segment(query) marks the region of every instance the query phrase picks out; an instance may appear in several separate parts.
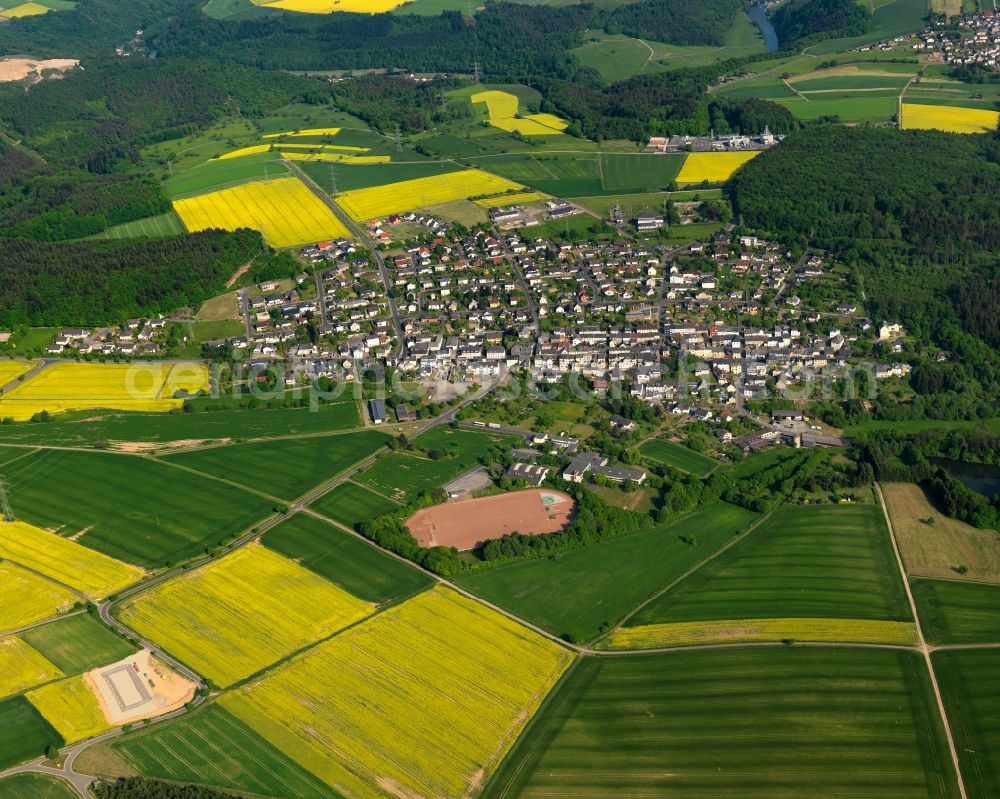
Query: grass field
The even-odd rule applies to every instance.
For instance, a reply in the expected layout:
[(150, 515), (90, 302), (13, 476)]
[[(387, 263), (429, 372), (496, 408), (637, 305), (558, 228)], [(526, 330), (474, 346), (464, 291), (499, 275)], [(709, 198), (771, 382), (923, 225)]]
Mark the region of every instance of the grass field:
[(337, 486), (312, 504), (315, 510), (344, 525), (353, 528), (360, 522), (390, 512), (400, 506), (395, 502), (355, 483), (347, 482)]
[[(72, 446), (165, 444), (176, 441), (237, 441), (272, 436), (278, 430), (285, 435), (331, 432), (361, 426), (357, 402), (352, 399), (310, 407), (271, 408), (265, 407), (243, 410), (221, 410), (181, 414), (147, 414), (95, 412), (56, 418), (48, 424), (7, 426), (1, 432), (4, 441), (24, 444), (39, 443)], [(24, 454), (24, 450), (17, 450), (18, 455)]]
[(287, 499), (293, 499), (383, 447), (388, 437), (373, 429), (338, 435), (276, 440), (202, 449), (164, 457), (165, 461), (236, 482), (254, 489)]
[(22, 522), (0, 522), (0, 556), (21, 565), (72, 588), (95, 600), (105, 597), (141, 579), (145, 573), (141, 569), (114, 559), (75, 542)]
[(412, 594), (432, 584), (431, 578), (409, 565), (391, 557), (365, 542), (320, 520), (302, 513), (298, 513), (266, 533), (262, 540), (264, 545), (329, 580), (354, 595), (368, 602), (382, 603)]
[(866, 122), (887, 121), (893, 118), (898, 110), (898, 99), (895, 95), (889, 96), (871, 96), (867, 93), (856, 93), (843, 96), (834, 96), (815, 94), (806, 99), (801, 98), (783, 99), (775, 101), (787, 108), (797, 120), (809, 121), (825, 117), (837, 117), (843, 122)]
[(0, 698), (23, 692), (40, 684), (63, 676), (63, 673), (40, 653), (18, 637), (0, 638)]
[(236, 533), (244, 531), (270, 511), (272, 503), (248, 492), (143, 458), (97, 453), (50, 450), (36, 452), (4, 468), (10, 487), (13, 508), (18, 517), (30, 523), (68, 535), (80, 535), (78, 543), (120, 560), (146, 567), (158, 567), (167, 562), (188, 558)]
[[(278, 154), (269, 152), (257, 155), (228, 160), (212, 160), (197, 164), (168, 177), (163, 183), (165, 194), (172, 199), (191, 197), (230, 188), (254, 181), (271, 180), (289, 176), (288, 168), (280, 162)], [(208, 156), (224, 152), (226, 147), (225, 142), (208, 142), (217, 152), (204, 154)]]
[[(461, 166), (453, 162), (427, 160), (410, 162), (394, 162), (387, 164), (359, 165), (338, 164), (333, 173), (338, 191), (345, 192), (424, 178), (432, 178), (462, 170)], [(324, 164), (304, 162), (299, 165), (312, 181), (328, 193), (334, 193), (330, 167)]]
[(639, 452), (649, 459), (698, 476), (703, 477), (720, 465), (718, 462), (687, 447), (668, 441), (660, 439), (652, 439), (642, 443), (639, 448)]
[(196, 363), (173, 364), (156, 362), (137, 362), (129, 364), (111, 364), (60, 362), (50, 366), (0, 396), (0, 416), (23, 422), (42, 410), (55, 414), (67, 411), (98, 408), (128, 411), (166, 411), (181, 405), (183, 401), (173, 398), (177, 392), (195, 393), (209, 387), (208, 371), (204, 364)]
[(969, 799), (992, 799), (1000, 794), (1000, 694), (996, 689), (996, 676), (1000, 671), (1000, 650), (938, 652), (933, 655), (934, 666), (940, 683), (948, 715), (953, 724), (953, 733), (966, 788)]
[(11, 563), (0, 561), (0, 630), (11, 630), (53, 616), (70, 608), (79, 597), (66, 589)]
[(645, 799), (718, 799), (801, 799), (806, 796), (952, 799), (958, 794), (942, 730), (934, 711), (923, 660), (909, 652), (836, 650), (804, 647), (730, 650), (582, 659), (553, 695), (484, 793), (487, 799), (552, 797), (641, 796)]
[(293, 762), (237, 718), (216, 703), (170, 723), (131, 735), (113, 744), (113, 749), (139, 772), (153, 778), (201, 785), (284, 799), (331, 799), (337, 795), (310, 773)]
[(902, 108), (902, 129), (932, 129), (958, 133), (982, 133), (995, 131), (1000, 121), (1000, 112), (991, 110), (921, 104), (904, 102)]
[[(918, 485), (909, 483), (888, 483), (881, 486), (907, 572), (916, 576), (972, 580), (1000, 583), (1000, 538), (995, 531), (981, 530), (942, 514), (931, 505), (922, 489)], [(962, 566), (967, 569), (964, 574), (956, 570)]]
[(437, 427), (417, 438), (414, 443), (418, 447), (437, 450), (448, 454), (436, 460), (404, 453), (392, 452), (383, 455), (369, 468), (355, 477), (356, 481), (404, 504), (424, 491), (440, 486), (477, 464), (479, 457), (487, 452), (495, 442), (512, 441), (511, 437), (463, 430), (453, 430), (442, 427)]
[(710, 152), (689, 154), (685, 160), (683, 166), (677, 176), (677, 181), (682, 184), (699, 183), (706, 181), (710, 183), (722, 183), (729, 179), (738, 169), (758, 155), (761, 151), (750, 151), (746, 152), (730, 152), (720, 153)]
[(350, 233), (334, 213), (298, 179), (289, 177), (265, 181), (256, 181), (192, 198), (174, 200), (174, 209), (189, 232), (215, 228), (231, 230), (247, 227), (259, 230), (270, 245), (277, 247), (287, 247), (332, 238), (349, 237)]
[(925, 635), (930, 642), (937, 644), (967, 644), (1000, 642), (1000, 614), (996, 611), (1000, 605), (1000, 586), (966, 583), (956, 581), (922, 580), (913, 580), (911, 586), (918, 608)]
[(731, 621), (686, 622), (625, 627), (615, 630), (606, 643), (607, 649), (645, 649), (730, 642), (791, 641), (824, 642), (881, 643), (909, 646), (915, 645), (917, 641), (915, 624), (908, 622), (832, 619), (770, 618), (766, 619), (744, 619)]
[(685, 161), (683, 156), (660, 154), (650, 155), (601, 155), (601, 176), (605, 190), (611, 191), (634, 192), (644, 189), (653, 189), (666, 186), (676, 179)]
[(526, 191), (512, 194), (507, 194), (496, 197), (485, 198), (476, 200), (475, 204), (483, 208), (488, 208), (499, 205), (504, 206), (516, 204), (523, 204), (536, 203), (542, 200), (547, 199), (548, 195), (540, 192)]
[(434, 176), (413, 179), (365, 189), (358, 189), (343, 192), (336, 197), (337, 202), (352, 218), (360, 221), (395, 213), (400, 213), (416, 208), (423, 208), (462, 199), (469, 199), (485, 195), (496, 195), (512, 190), (521, 190), (521, 186), (506, 179), (478, 170), (463, 170)]
[(185, 230), (180, 220), (172, 210), (162, 214), (118, 225), (111, 227), (92, 237), (96, 239), (121, 239), (165, 237), (184, 234)]
[(910, 613), (879, 507), (873, 506), (784, 506), (761, 523), (753, 532), (710, 563), (646, 606), (627, 623), (632, 626), (694, 621), (779, 618), (858, 619), (910, 621)]
[(63, 742), (60, 736), (27, 699), (22, 696), (16, 696), (8, 699), (0, 701), (0, 729), (5, 733), (0, 738), (0, 770), (43, 755), (48, 746), (59, 747)]
[(113, 633), (88, 612), (33, 628), (22, 633), (18, 636), (36, 650), (65, 674), (70, 675), (84, 672), (96, 667), (115, 662), (128, 656), (137, 649), (124, 639)]
[[(716, 551), (754, 518), (754, 514), (736, 506), (722, 502), (702, 508), (666, 525), (546, 558), (527, 561), (470, 573), (456, 580), (462, 587), (556, 634), (583, 640), (593, 639), (604, 625), (611, 625), (646, 598)], [(680, 536), (696, 536), (698, 545), (690, 545), (681, 540)]]
[(78, 794), (67, 782), (58, 778), (36, 773), (21, 773), (0, 780), (0, 799), (78, 799)]
[(130, 599), (117, 610), (122, 622), (159, 643), (171, 654), (223, 687), (245, 678), (302, 647), (367, 615), (372, 607), (309, 570), (267, 548), (249, 544), (201, 568), (174, 578)]
[(68, 745), (100, 734), (111, 728), (101, 709), (96, 696), (86, 682), (83, 675), (79, 675), (45, 685), (28, 692), (24, 695), (38, 711), (58, 732)]
[(221, 699), (220, 703), (284, 752), (345, 795), (361, 799), (391, 794), (410, 796), (462, 796), (492, 772), (571, 660), (570, 653), (485, 607), (442, 587), (426, 592), (344, 632), (266, 675), (263, 679)]

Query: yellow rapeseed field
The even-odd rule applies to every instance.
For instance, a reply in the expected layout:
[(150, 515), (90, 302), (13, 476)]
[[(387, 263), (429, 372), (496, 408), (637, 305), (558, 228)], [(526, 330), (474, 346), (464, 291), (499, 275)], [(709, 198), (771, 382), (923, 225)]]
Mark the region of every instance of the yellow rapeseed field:
[(290, 757), (351, 799), (374, 799), (388, 796), (457, 797), (468, 795), (483, 785), (573, 658), (569, 652), (499, 614), (451, 590), (438, 587), (394, 607), (322, 643), (220, 700), (221, 704)]
[(354, 220), (366, 220), (376, 217), (483, 195), (494, 195), (524, 188), (509, 180), (478, 170), (467, 169), (440, 175), (398, 182), (380, 186), (343, 192), (335, 200)]
[(21, 375), (29, 371), (36, 365), (35, 362), (20, 360), (0, 360), (0, 388), (15, 380)]
[(271, 144), (261, 144), (246, 146), (220, 155), (214, 160), (225, 160), (269, 151), (273, 148)]
[(187, 199), (175, 200), (173, 206), (187, 229), (191, 232), (214, 228), (233, 230), (246, 227), (260, 230), (266, 240), (274, 247), (287, 247), (331, 238), (350, 237), (350, 232), (324, 203), (297, 178), (288, 177), (274, 180), (253, 182)]
[(473, 104), (486, 103), (490, 125), (509, 132), (518, 132), (524, 135), (552, 135), (560, 133), (567, 128), (567, 123), (556, 115), (545, 113), (527, 115), (521, 118), (517, 117), (519, 109), (519, 98), (515, 95), (507, 92), (495, 90), (486, 90), (472, 95), (470, 99)]
[(22, 522), (15, 521), (11, 523), (0, 522), (0, 557), (24, 566), (76, 590), (95, 600), (105, 597), (141, 579), (145, 575), (143, 570), (110, 557), (70, 540)]
[(742, 152), (704, 152), (692, 153), (688, 155), (677, 177), (677, 183), (699, 183), (706, 180), (712, 183), (720, 183), (726, 181), (743, 165), (758, 155), (762, 151), (746, 151)]
[(881, 643), (908, 645), (916, 643), (915, 625), (909, 622), (847, 619), (775, 618), (655, 624), (620, 628), (614, 631), (606, 643), (607, 649), (643, 649), (739, 641), (778, 641), (787, 639), (815, 642)]
[(958, 133), (981, 133), (995, 131), (1000, 121), (1000, 112), (991, 110), (911, 103), (902, 103), (902, 129), (930, 129)]
[(481, 207), (488, 208), (496, 206), (507, 206), (507, 205), (528, 203), (540, 200), (548, 199), (549, 195), (539, 192), (527, 191), (517, 193), (475, 200), (475, 204)]
[(208, 369), (202, 364), (173, 365), (159, 362), (141, 362), (122, 364), (60, 362), (52, 365), (0, 396), (0, 417), (10, 416), (17, 421), (29, 420), (34, 414), (44, 410), (50, 413), (98, 408), (142, 412), (167, 411), (181, 405), (182, 401), (172, 397), (177, 390), (184, 389), (191, 393), (208, 387)]
[(15, 637), (0, 640), (0, 699), (26, 690), (40, 684), (63, 676), (62, 672), (39, 652), (20, 639)]
[(26, 2), (8, 9), (0, 12), (0, 16), (14, 19), (45, 14), (52, 10), (46, 6), (33, 2)]
[(343, 12), (366, 13), (374, 14), (389, 11), (403, 4), (403, 0), (253, 0), (255, 4), (275, 8), (303, 13), (324, 14), (338, 11)]
[(278, 133), (264, 134), (263, 138), (267, 139), (303, 136), (332, 136), (338, 134), (342, 129), (338, 127), (331, 127), (327, 128), (318, 128), (306, 129), (295, 131), (287, 131)]
[(160, 644), (170, 653), (223, 687), (246, 677), (298, 649), (370, 614), (374, 606), (357, 598), (300, 565), (260, 545), (251, 544), (194, 571), (172, 579), (129, 600), (120, 611), (123, 622)]
[(342, 145), (316, 144), (307, 144), (282, 141), (258, 145), (252, 145), (240, 148), (218, 156), (215, 160), (224, 160), (266, 152), (272, 152), (284, 156), (286, 151), (294, 151), (305, 150), (323, 152), (366, 153), (370, 148)]
[(12, 630), (52, 616), (71, 607), (78, 597), (69, 590), (12, 563), (0, 560), (0, 630)]
[(106, 718), (93, 691), (86, 682), (83, 674), (46, 685), (28, 692), (25, 696), (39, 712), (59, 733), (68, 745), (100, 734), (109, 730), (112, 726)]
[(314, 161), (355, 164), (379, 164), (391, 162), (391, 157), (386, 155), (368, 156), (329, 152), (316, 152), (310, 153), (281, 151), (282, 157), (291, 160)]

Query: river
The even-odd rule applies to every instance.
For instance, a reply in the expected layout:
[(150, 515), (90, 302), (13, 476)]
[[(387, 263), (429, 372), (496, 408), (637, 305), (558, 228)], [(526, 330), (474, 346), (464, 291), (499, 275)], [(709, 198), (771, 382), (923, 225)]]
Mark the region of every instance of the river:
[(759, 28), (763, 37), (767, 50), (770, 52), (776, 51), (779, 47), (779, 43), (777, 35), (771, 22), (766, 13), (765, 6), (760, 3), (753, 3), (747, 13), (752, 22)]
[(944, 468), (946, 472), (969, 488), (988, 497), (1000, 493), (1000, 467), (994, 465), (941, 458), (931, 458), (933, 463)]

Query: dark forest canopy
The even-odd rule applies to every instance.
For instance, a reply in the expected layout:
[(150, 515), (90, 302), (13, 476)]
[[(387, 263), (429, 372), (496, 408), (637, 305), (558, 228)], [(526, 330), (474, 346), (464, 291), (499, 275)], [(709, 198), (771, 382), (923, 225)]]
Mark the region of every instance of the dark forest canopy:
[(196, 304), (223, 291), (227, 279), (241, 266), (263, 252), (263, 243), (259, 232), (246, 230), (233, 233), (210, 231), (166, 239), (125, 242), (88, 241), (58, 244), (0, 239), (0, 328), (26, 324), (40, 326), (112, 324), (125, 318), (172, 312), (178, 308)]
[(203, 786), (179, 785), (141, 777), (122, 778), (114, 782), (99, 782), (93, 787), (97, 799), (241, 799), (237, 794), (219, 792)]
[(743, 8), (744, 0), (702, 0), (695, 2), (688, 0), (645, 0), (640, 2), (623, 5), (608, 13), (604, 28), (609, 33), (623, 33), (637, 38), (650, 39), (676, 45), (708, 45), (721, 46), (725, 44), (727, 35), (735, 17)]
[(826, 125), (807, 128), (787, 138), (781, 146), (763, 154), (739, 171), (729, 186), (736, 212), (747, 225), (776, 234), (790, 243), (809, 243), (833, 251), (857, 270), (878, 318), (901, 319), (915, 335), (936, 338), (940, 345), (966, 362), (996, 360), (983, 342), (1000, 342), (1000, 303), (983, 301), (998, 294), (1000, 240), (1000, 137), (996, 135), (965, 135), (883, 128)]
[(812, 42), (828, 38), (859, 36), (867, 32), (871, 24), (872, 16), (866, 5), (861, 4), (854, 0), (791, 0), (776, 10), (772, 16), (772, 22), (780, 42), (786, 44)]

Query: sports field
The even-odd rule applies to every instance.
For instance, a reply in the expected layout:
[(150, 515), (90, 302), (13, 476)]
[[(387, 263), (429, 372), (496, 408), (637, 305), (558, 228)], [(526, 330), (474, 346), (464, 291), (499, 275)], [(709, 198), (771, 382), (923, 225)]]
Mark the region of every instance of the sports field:
[(406, 520), (406, 525), (415, 539), (424, 547), (445, 546), (465, 550), (474, 549), (489, 540), (513, 533), (530, 534), (552, 533), (563, 529), (571, 520), (575, 502), (569, 495), (548, 489), (530, 489), (436, 505), (418, 510)]
[(37, 773), (23, 773), (0, 779), (0, 799), (78, 799), (78, 794), (67, 782), (61, 779)]
[(5, 467), (13, 508), (19, 519), (67, 536), (78, 536), (77, 543), (128, 563), (150, 568), (190, 557), (236, 533), (244, 531), (271, 511), (273, 502), (240, 489), (144, 458), (106, 453), (54, 450), (36, 452)]
[(111, 631), (89, 613), (83, 613), (36, 627), (19, 634), (20, 638), (41, 654), (66, 675), (76, 674), (123, 659), (136, 651), (135, 647)]
[(788, 641), (874, 643), (883, 643), (907, 646), (915, 645), (917, 641), (916, 626), (909, 622), (845, 619), (786, 618), (744, 619), (732, 621), (685, 622), (624, 627), (615, 630), (606, 642), (608, 649), (646, 649), (730, 642)]
[(201, 363), (175, 364), (156, 362), (137, 362), (129, 364), (109, 364), (61, 362), (49, 366), (0, 397), (0, 416), (10, 417), (17, 421), (27, 420), (40, 411), (47, 411), (52, 414), (73, 410), (100, 408), (130, 411), (166, 411), (181, 405), (183, 401), (173, 398), (178, 391), (193, 393), (208, 388), (209, 375), (206, 367)]
[(748, 151), (744, 152), (708, 152), (704, 153), (698, 152), (689, 154), (685, 160), (683, 166), (677, 176), (677, 182), (683, 184), (700, 183), (704, 181), (711, 183), (720, 183), (729, 179), (738, 169), (758, 155), (762, 151)]
[(902, 107), (902, 129), (933, 129), (957, 133), (984, 133), (996, 130), (1000, 119), (1000, 112), (990, 110), (938, 105), (931, 105), (903, 102)]
[(70, 608), (79, 598), (69, 590), (12, 563), (0, 561), (0, 630), (12, 630), (55, 615)]
[(174, 208), (189, 232), (216, 228), (235, 230), (242, 228), (253, 228), (259, 230), (270, 245), (276, 247), (288, 247), (333, 238), (350, 237), (350, 232), (329, 208), (297, 178), (289, 177), (274, 180), (256, 181), (192, 198), (175, 200)]
[(911, 587), (917, 603), (923, 629), (928, 641), (937, 644), (967, 644), (1000, 642), (1000, 615), (997, 611), (1000, 606), (1000, 586), (979, 584), (948, 580), (932, 580), (922, 579), (911, 581)]
[(852, 506), (786, 506), (779, 509), (734, 546), (645, 607), (628, 622), (630, 626), (697, 621), (725, 621), (768, 618), (910, 620), (910, 612), (879, 507), (873, 505)]
[(337, 795), (314, 776), (288, 758), (216, 702), (193, 713), (166, 724), (128, 736), (113, 744), (113, 750), (140, 773), (149, 777), (288, 799), (334, 799)]
[(83, 674), (45, 685), (26, 693), (25, 697), (58, 732), (68, 745), (101, 734), (113, 726), (108, 722), (93, 691), (88, 685)]
[[(755, 518), (753, 513), (737, 506), (720, 502), (698, 508), (692, 513), (664, 525), (555, 555), (472, 572), (456, 579), (462, 587), (556, 634), (581, 641), (593, 639), (605, 625), (610, 626), (642, 601), (712, 554)], [(683, 540), (681, 536), (695, 539), (694, 545)]]
[(703, 477), (718, 466), (718, 462), (687, 447), (668, 441), (660, 439), (652, 439), (642, 443), (639, 448), (639, 452), (649, 459), (697, 476)]
[(171, 455), (164, 458), (167, 463), (172, 463), (232, 481), (269, 494), (287, 499), (299, 497), (311, 488), (382, 448), (388, 437), (376, 430), (364, 430), (339, 435), (286, 439), (209, 448)]
[(316, 511), (350, 528), (355, 528), (358, 523), (391, 512), (399, 507), (397, 503), (361, 485), (351, 482), (345, 482), (338, 485), (315, 501), (311, 505)]
[(359, 221), (463, 199), (495, 195), (514, 190), (522, 190), (522, 186), (509, 180), (478, 170), (467, 169), (438, 175), (343, 192), (336, 197), (336, 202), (354, 219)]
[(63, 673), (40, 653), (18, 637), (0, 638), (0, 699), (21, 692), (45, 682), (61, 677)]
[(122, 622), (162, 645), (165, 650), (223, 687), (242, 679), (302, 647), (367, 615), (372, 607), (309, 570), (261, 545), (247, 545), (194, 571), (176, 577), (130, 599), (117, 609)]
[[(910, 483), (884, 483), (881, 488), (906, 568), (908, 573), (919, 576), (1000, 583), (1000, 546), (995, 532), (976, 528), (941, 513), (931, 505), (920, 486)], [(957, 570), (962, 566), (966, 567), (964, 573)]]
[(367, 542), (340, 530), (323, 521), (299, 512), (266, 533), (261, 540), (264, 545), (329, 580), (359, 598), (369, 602), (382, 603), (410, 595), (430, 585), (433, 579), (405, 562), (389, 556)]
[(0, 701), (0, 728), (4, 733), (0, 738), (0, 770), (8, 767), (43, 755), (48, 746), (60, 747), (63, 742), (61, 737), (24, 696), (16, 696)]
[(284, 752), (345, 795), (361, 799), (386, 796), (462, 796), (472, 792), (493, 771), (571, 660), (570, 653), (485, 607), (444, 588), (435, 588), (344, 632), (219, 701), (226, 708)]
[(599, 795), (689, 799), (802, 799), (807, 796), (953, 799), (957, 793), (941, 725), (935, 716), (923, 660), (910, 652), (777, 647), (582, 659), (555, 692), (485, 792), (487, 799), (503, 797), (582, 799)]
[(955, 743), (969, 799), (992, 799), (1000, 794), (1000, 695), (997, 691), (997, 675), (1000, 671), (1000, 650), (969, 650), (934, 653), (933, 660), (949, 718), (952, 722)]
[(72, 541), (23, 522), (0, 522), (0, 556), (40, 573), (95, 600), (109, 595), (141, 579), (145, 573), (141, 569), (114, 559)]

